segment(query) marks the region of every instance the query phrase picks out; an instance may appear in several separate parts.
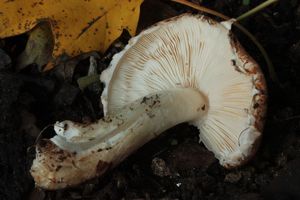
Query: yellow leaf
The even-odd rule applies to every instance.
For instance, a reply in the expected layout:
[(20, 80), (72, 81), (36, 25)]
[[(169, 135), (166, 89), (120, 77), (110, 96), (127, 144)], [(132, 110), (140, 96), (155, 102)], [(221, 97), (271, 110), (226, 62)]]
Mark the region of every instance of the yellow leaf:
[(52, 54), (54, 58), (64, 53), (70, 56), (75, 56), (83, 52), (87, 52), (95, 50), (104, 52), (115, 39), (121, 35), (123, 29), (127, 29), (134, 36), (139, 16), (140, 5), (143, 0), (74, 0), (70, 1), (64, 0), (2, 0), (0, 3), (0, 38), (3, 38), (20, 34), (28, 31), (42, 21), (46, 21), (50, 23), (54, 39), (54, 48)]

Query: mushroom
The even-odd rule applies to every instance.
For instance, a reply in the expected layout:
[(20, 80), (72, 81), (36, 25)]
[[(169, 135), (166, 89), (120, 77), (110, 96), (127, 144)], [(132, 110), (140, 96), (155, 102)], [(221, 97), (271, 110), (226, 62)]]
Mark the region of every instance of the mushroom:
[(234, 37), (230, 30), (232, 21), (217, 22), (207, 17), (199, 15), (184, 14), (180, 16), (161, 22), (143, 31), (137, 36), (132, 38), (124, 50), (114, 56), (109, 68), (102, 72), (100, 79), (106, 86), (101, 97), (105, 113), (105, 117), (94, 123), (88, 124), (76, 123), (68, 120), (56, 123), (54, 129), (57, 135), (50, 139), (43, 139), (36, 147), (37, 154), (30, 171), (35, 180), (36, 185), (48, 189), (57, 189), (78, 184), (93, 177), (99, 176), (117, 165), (129, 155), (143, 145), (174, 125), (185, 122), (195, 126), (200, 130), (200, 140), (212, 152), (219, 161), (221, 165), (227, 168), (237, 167), (247, 162), (256, 152), (262, 134), (266, 105), (266, 87), (264, 77), (258, 65), (245, 51)]

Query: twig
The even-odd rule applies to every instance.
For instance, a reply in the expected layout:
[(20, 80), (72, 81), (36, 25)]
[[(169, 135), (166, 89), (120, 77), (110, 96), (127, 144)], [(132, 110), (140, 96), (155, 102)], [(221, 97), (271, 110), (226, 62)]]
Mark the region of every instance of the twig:
[(200, 11), (216, 16), (226, 20), (232, 19), (231, 18), (223, 14), (211, 9), (201, 6), (191, 2), (189, 2), (185, 0), (171, 0), (171, 1), (181, 4), (185, 5)]
[(41, 138), (44, 131), (50, 127), (53, 127), (54, 125), (55, 124), (50, 124), (46, 126), (40, 131), (40, 132), (35, 141), (35, 145), (39, 142)]

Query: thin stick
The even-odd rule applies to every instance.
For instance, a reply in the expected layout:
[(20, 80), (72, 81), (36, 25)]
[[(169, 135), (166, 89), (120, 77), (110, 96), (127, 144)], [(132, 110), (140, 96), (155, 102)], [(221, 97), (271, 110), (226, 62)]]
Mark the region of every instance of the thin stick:
[(191, 2), (189, 2), (185, 0), (171, 0), (171, 1), (181, 4), (185, 5), (200, 11), (216, 16), (226, 20), (232, 19), (231, 18), (223, 14), (211, 9), (201, 6)]
[(29, 153), (31, 149), (35, 148), (37, 144), (40, 140), (44, 131), (50, 127), (55, 125), (54, 124), (50, 124), (48, 125), (42, 129), (39, 133), (39, 134), (36, 139), (34, 143), (34, 145), (29, 146), (27, 149), (27, 153)]
[(46, 126), (40, 131), (40, 132), (35, 141), (35, 145), (39, 142), (41, 138), (44, 131), (50, 127), (54, 126), (54, 124), (50, 124)]

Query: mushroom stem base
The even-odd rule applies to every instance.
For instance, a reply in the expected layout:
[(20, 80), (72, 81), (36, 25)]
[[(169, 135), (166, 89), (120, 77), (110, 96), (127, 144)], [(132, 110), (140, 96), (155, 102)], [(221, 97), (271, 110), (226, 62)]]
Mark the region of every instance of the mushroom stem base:
[(184, 88), (165, 91), (146, 96), (118, 110), (118, 113), (110, 113), (104, 118), (95, 123), (88, 125), (79, 124), (69, 121), (60, 122), (56, 124), (55, 129), (58, 135), (49, 140), (44, 141), (45, 144), (37, 146), (37, 154), (31, 169), (31, 173), (34, 178), (37, 185), (47, 189), (57, 189), (77, 184), (94, 177), (101, 175), (111, 168), (118, 164), (134, 151), (167, 129), (180, 123), (187, 122), (191, 122), (202, 117), (206, 113), (207, 107), (207, 103), (203, 95), (194, 89)]

